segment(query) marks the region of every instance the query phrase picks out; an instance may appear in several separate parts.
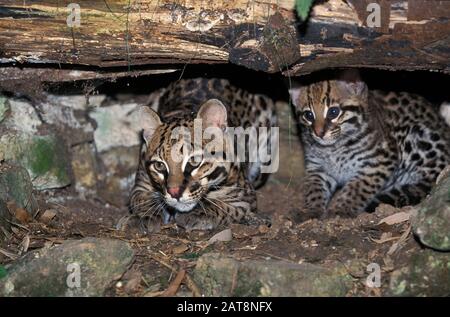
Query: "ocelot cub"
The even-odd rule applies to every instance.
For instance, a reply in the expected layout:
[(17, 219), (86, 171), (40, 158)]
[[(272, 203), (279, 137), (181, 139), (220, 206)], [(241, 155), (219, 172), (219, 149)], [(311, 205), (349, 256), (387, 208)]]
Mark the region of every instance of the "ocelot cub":
[[(274, 103), (270, 98), (234, 87), (227, 80), (195, 78), (176, 81), (160, 91), (152, 107), (156, 112), (147, 107), (142, 108), (143, 140), (140, 159), (134, 186), (129, 201), (130, 212), (138, 217), (150, 232), (158, 230), (162, 224), (173, 222), (187, 230), (204, 230), (211, 229), (234, 222), (252, 222), (261, 220), (256, 216), (256, 195), (254, 189), (262, 185), (269, 174), (262, 171), (262, 167), (272, 163), (267, 161), (243, 159), (242, 155), (249, 157), (251, 148), (245, 147), (246, 153), (234, 153), (241, 156), (240, 160), (229, 158), (228, 154), (236, 150), (234, 144), (225, 142), (231, 140), (227, 133), (232, 127), (253, 128), (267, 127), (268, 131), (277, 123)], [(209, 139), (205, 137), (196, 143), (195, 134), (199, 132), (198, 125), (196, 130), (196, 119), (201, 119), (200, 133), (205, 133), (207, 128), (217, 128), (221, 133), (214, 135), (213, 139), (224, 145), (223, 151), (216, 152), (215, 147), (208, 147)], [(258, 132), (254, 137), (259, 138), (259, 150), (270, 152), (277, 139), (271, 137), (272, 133), (262, 134)], [(251, 137), (244, 137), (246, 146), (251, 141)], [(177, 134), (182, 127), (186, 132)]]
[(367, 85), (359, 79), (353, 81), (341, 79), (317, 81), (290, 90), (291, 95), (300, 125), (302, 141), (304, 147), (306, 175), (302, 192), (304, 199), (302, 210), (303, 217), (324, 217), (336, 215), (353, 217), (364, 211), (373, 211), (380, 202), (400, 206), (416, 204), (427, 194), (440, 172), (450, 161), (450, 131), (444, 120), (439, 115), (439, 111), (421, 96), (402, 92), (398, 93), (367, 90)]

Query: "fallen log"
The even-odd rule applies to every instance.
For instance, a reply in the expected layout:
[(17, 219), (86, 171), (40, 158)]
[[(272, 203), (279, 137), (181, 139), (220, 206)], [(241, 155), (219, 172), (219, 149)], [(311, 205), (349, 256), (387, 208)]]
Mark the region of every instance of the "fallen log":
[[(368, 67), (395, 70), (432, 70), (450, 73), (450, 2), (435, 0), (389, 1), (385, 0), (332, 0), (320, 2), (313, 7), (307, 24), (298, 20), (294, 7), (294, 0), (264, 0), (258, 1), (226, 0), (214, 1), (192, 0), (179, 1), (169, 0), (151, 0), (129, 1), (119, 0), (85, 1), (69, 5), (72, 1), (36, 1), (0, 0), (0, 65), (25, 66), (58, 69), (75, 69), (107, 74), (99, 76), (113, 77), (115, 72), (139, 71), (153, 65), (197, 63), (233, 63), (257, 70), (271, 73), (283, 71), (285, 75), (296, 76), (331, 67)], [(78, 74), (78, 79), (89, 79), (98, 75), (87, 72)]]

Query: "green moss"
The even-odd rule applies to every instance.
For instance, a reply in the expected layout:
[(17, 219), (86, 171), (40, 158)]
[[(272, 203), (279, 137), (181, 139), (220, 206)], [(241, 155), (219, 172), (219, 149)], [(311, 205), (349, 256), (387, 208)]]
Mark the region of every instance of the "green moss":
[(0, 279), (6, 276), (7, 274), (6, 268), (0, 265)]
[(41, 139), (36, 141), (31, 150), (33, 152), (33, 156), (31, 158), (30, 166), (34, 174), (39, 174), (37, 175), (43, 174), (47, 172), (51, 169), (54, 164), (54, 155), (53, 157), (54, 149), (54, 144), (48, 140), (44, 139)]
[(252, 297), (261, 296), (261, 289), (263, 288), (263, 284), (258, 280), (254, 280), (250, 279), (249, 278), (245, 272), (239, 271), (237, 275), (237, 279), (238, 283), (231, 296), (240, 297)]

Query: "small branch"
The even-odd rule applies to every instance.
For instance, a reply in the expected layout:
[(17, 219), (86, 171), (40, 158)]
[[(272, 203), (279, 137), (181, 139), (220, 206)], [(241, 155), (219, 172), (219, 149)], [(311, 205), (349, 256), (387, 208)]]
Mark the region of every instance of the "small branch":
[[(188, 273), (185, 273), (184, 278), (185, 285), (190, 289), (194, 297), (201, 297), (201, 292), (199, 288), (193, 280)], [(179, 270), (164, 260), (153, 254), (151, 256), (153, 259), (172, 271), (172, 272), (177, 273)]]

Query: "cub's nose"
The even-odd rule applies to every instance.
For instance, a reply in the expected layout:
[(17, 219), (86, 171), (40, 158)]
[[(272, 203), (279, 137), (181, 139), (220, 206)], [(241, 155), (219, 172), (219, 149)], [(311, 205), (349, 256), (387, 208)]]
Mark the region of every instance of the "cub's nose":
[(180, 187), (169, 187), (167, 190), (167, 191), (171, 197), (177, 199), (181, 197), (182, 191)]

